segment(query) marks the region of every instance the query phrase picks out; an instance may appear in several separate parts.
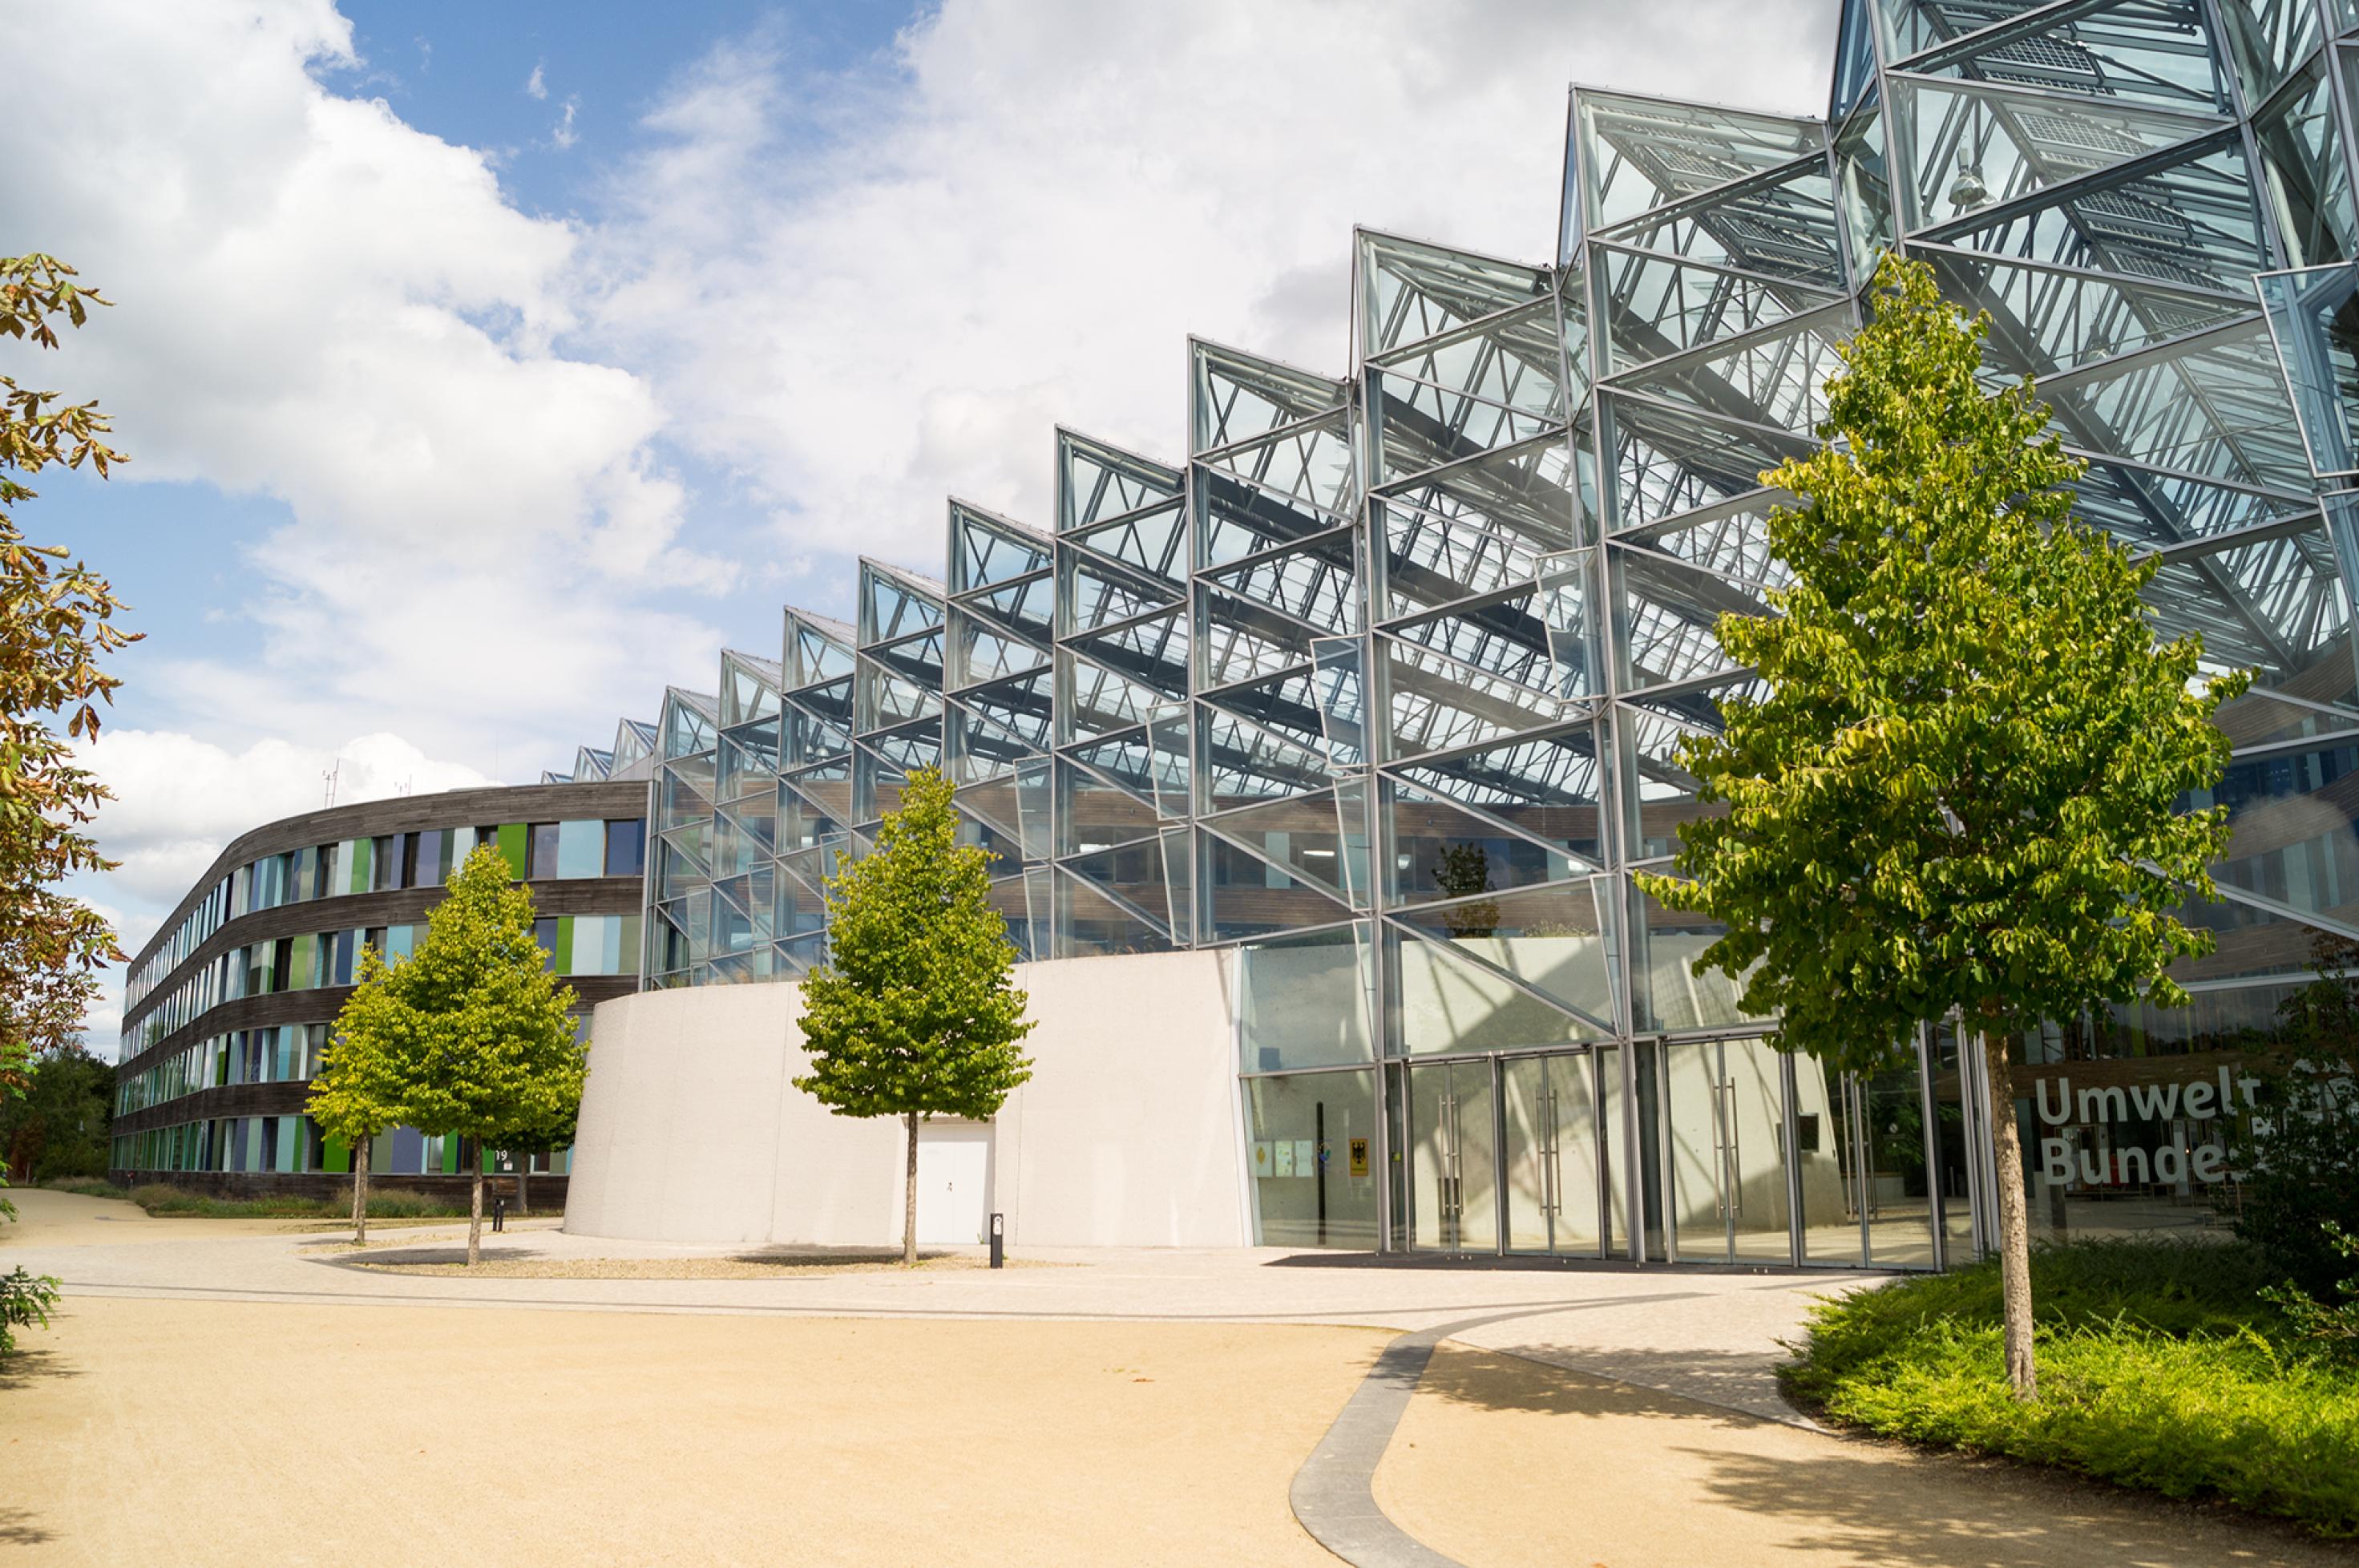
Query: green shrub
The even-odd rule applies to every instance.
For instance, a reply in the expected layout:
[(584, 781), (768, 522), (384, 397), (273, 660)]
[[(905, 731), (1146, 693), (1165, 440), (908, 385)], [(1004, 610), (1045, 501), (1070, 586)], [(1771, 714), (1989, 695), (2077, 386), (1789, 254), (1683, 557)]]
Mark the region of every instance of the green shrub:
[(2359, 1360), (2359, 1239), (2331, 1221), (2322, 1225), (2328, 1243), (2354, 1273), (2336, 1282), (2336, 1300), (2322, 1302), (2294, 1282), (2261, 1291), (2262, 1297), (2279, 1308), (2295, 1332), (2345, 1358)]
[(40, 1181), (41, 1188), (89, 1197), (122, 1200), (127, 1197), (128, 1190), (103, 1179), (82, 1178), (61, 1178)]
[[(143, 1184), (125, 1192), (114, 1188), (101, 1195), (126, 1197), (153, 1215), (167, 1217), (236, 1217), (322, 1219), (331, 1220), (349, 1218), (352, 1207), (349, 1192), (341, 1197), (315, 1198), (292, 1195), (270, 1195), (250, 1198), (222, 1198), (160, 1182)], [(371, 1218), (421, 1218), (464, 1217), (468, 1212), (468, 1203), (412, 1189), (371, 1186), (367, 1210)]]
[(1786, 1376), (1789, 1391), (1835, 1420), (1910, 1441), (2060, 1465), (2111, 1481), (2182, 1497), (2214, 1497), (2299, 1520), (2322, 1535), (2359, 1535), (2359, 1375), (2315, 1348), (2260, 1294), (2267, 1267), (2248, 1247), (2197, 1243), (2112, 1242), (2038, 1249), (2033, 1258), (2041, 1399), (2027, 1406), (2012, 1399), (2005, 1374), (1995, 1265), (1910, 1279), (1825, 1303), (1814, 1311), (1807, 1342)]
[(4, 1357), (15, 1349), (14, 1329), (20, 1326), (46, 1325), (58, 1299), (60, 1281), (53, 1276), (32, 1276), (20, 1265), (10, 1273), (0, 1277), (0, 1357)]

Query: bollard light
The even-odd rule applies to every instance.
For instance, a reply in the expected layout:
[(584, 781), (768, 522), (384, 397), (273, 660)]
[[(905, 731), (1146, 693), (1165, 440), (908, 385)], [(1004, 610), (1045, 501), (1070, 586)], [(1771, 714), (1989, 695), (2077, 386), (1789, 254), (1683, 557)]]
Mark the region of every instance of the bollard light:
[(1005, 1233), (1004, 1214), (995, 1212), (990, 1214), (988, 1237), (989, 1241), (989, 1268), (995, 1269), (1004, 1268), (1005, 1255), (1004, 1247)]

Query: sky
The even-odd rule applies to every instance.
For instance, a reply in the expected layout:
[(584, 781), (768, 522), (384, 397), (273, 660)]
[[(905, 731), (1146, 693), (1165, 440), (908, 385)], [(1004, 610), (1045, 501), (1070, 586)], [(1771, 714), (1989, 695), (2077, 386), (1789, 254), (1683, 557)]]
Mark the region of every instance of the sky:
[[(657, 6), (505, 0), (76, 0), (76, 26), (44, 31), (39, 69), (13, 80), (3, 251), (57, 254), (116, 302), (55, 354), (0, 346), (0, 374), (102, 402), (131, 462), (112, 479), (48, 474), (18, 521), (109, 573), (144, 638), (113, 667), (125, 681), (90, 761), (114, 793), (95, 831), (119, 869), (76, 884), (137, 951), (230, 837), (276, 817), (338, 801), (536, 778), (657, 709), (666, 683), (710, 689), (723, 646), (777, 658), (783, 603), (843, 615), (862, 553), (940, 574), (948, 495), (1045, 523), (1058, 423), (1166, 459), (1182, 455), (1185, 338), (1193, 333), (1332, 373), (1344, 370), (1353, 224), (1538, 262), (1553, 253), (1570, 82), (1794, 113), (1824, 112), (1833, 0), (943, 0), (926, 5), (677, 0)], [(89, 1036), (103, 1053), (115, 1043), (120, 977), (111, 975)]]

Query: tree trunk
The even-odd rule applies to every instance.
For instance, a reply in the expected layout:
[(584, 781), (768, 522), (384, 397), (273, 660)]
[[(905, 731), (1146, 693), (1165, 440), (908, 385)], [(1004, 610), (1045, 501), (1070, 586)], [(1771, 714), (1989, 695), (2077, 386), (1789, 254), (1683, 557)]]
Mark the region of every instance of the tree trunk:
[(462, 1156), (468, 1162), (471, 1178), (471, 1209), (468, 1236), (467, 1264), (472, 1268), (479, 1261), (484, 1203), (484, 1177), (482, 1158), (472, 1138), (462, 1143)]
[(354, 1166), (353, 1207), (354, 1246), (364, 1246), (366, 1238), (365, 1227), (369, 1169), (373, 1139), (369, 1135), (364, 1135), (355, 1141), (356, 1156)]
[(2032, 1291), (2029, 1268), (2027, 1207), (2020, 1138), (2009, 1064), (2009, 1043), (2006, 1037), (1992, 1029), (1984, 1034), (1990, 1094), (1995, 1158), (2006, 1366), (2015, 1397), (2025, 1403), (2037, 1400)]
[(519, 1218), (528, 1217), (528, 1188), (529, 1168), (532, 1154), (528, 1151), (515, 1157), (517, 1178), (517, 1214)]
[(906, 1266), (914, 1266), (918, 1259), (916, 1231), (918, 1202), (917, 1192), (919, 1137), (919, 1116), (914, 1111), (906, 1115), (907, 1135), (903, 1260)]

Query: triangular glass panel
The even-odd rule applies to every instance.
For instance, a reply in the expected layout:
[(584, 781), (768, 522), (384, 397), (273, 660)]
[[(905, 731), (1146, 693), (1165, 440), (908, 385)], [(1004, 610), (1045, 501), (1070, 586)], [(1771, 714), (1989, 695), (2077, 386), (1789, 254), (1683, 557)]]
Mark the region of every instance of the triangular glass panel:
[(1185, 697), (1188, 687), (1188, 619), (1185, 612), (1177, 609), (1167, 615), (1133, 621), (1103, 631), (1071, 637), (1069, 648), (1142, 685), (1171, 697)]
[(858, 729), (864, 733), (940, 713), (941, 697), (897, 676), (863, 655), (858, 670)]
[(2202, 538), (2245, 531), (2313, 510), (2313, 497), (2263, 491), (2092, 456), (2076, 488), (2074, 515), (2137, 550), (2168, 549)]
[(2045, 379), (2090, 363), (2144, 349), (2247, 312), (2245, 299), (1929, 245), (1913, 251), (1930, 264), (1945, 296), (1967, 310), (1989, 310), (1994, 321), (1983, 354), (1985, 378), (1999, 386), (2027, 376)]
[[(1084, 881), (1109, 902), (1133, 912), (1164, 936), (1185, 935), (1185, 925), (1173, 925), (1174, 902), (1168, 875), (1169, 866), (1160, 836), (1119, 847), (1071, 857), (1057, 862), (1058, 868)], [(1183, 887), (1179, 903), (1181, 918), (1185, 918), (1186, 898)]]
[(2120, 0), (2069, 6), (1997, 6), (1977, 9), (1960, 38), (1956, 0), (1916, 0), (1913, 8), (1924, 14), (1927, 33), (1949, 38), (1920, 51), (1901, 68), (1918, 74), (2021, 86), (2117, 103), (2126, 102), (2195, 114), (2225, 114), (2234, 111), (2228, 82), (2217, 60), (2201, 0)]
[(2050, 405), (2056, 427), (2069, 444), (2196, 476), (2297, 494), (2310, 490), (2314, 482), (2297, 422), (2290, 418), (2284, 376), (2266, 326), (2259, 319), (2226, 325), (2142, 354), (2117, 359), (2043, 384), (2038, 390)]
[(2320, 39), (2318, 7), (2300, 0), (2220, 0), (2219, 10), (2230, 57), (2242, 82), (2249, 104), (2264, 103), (2277, 89), (2317, 47)]
[(962, 604), (953, 604), (950, 612), (951, 661), (946, 676), (947, 685), (954, 691), (1048, 665), (1050, 656), (1044, 648), (1006, 636), (966, 614)]
[(1956, 247), (1996, 254), (2059, 267), (2235, 293), (2248, 287), (2249, 275), (2271, 264), (2272, 254), (2241, 139), (2227, 134), (2171, 148), (2125, 169), (2116, 177), (2053, 186), (2031, 202), (1988, 214), (1976, 207), (1924, 236)]
[[(1232, 499), (1229, 508), (1245, 527), (1261, 510), (1305, 516), (1321, 513), (1339, 520), (1350, 517), (1358, 498), (1347, 415), (1340, 410), (1321, 419), (1300, 422), (1199, 460), (1201, 468), (1245, 486), (1249, 495)], [(1205, 540), (1199, 556), (1200, 564), (1233, 558)], [(1277, 542), (1303, 530), (1288, 528), (1263, 543)]]
[(848, 727), (807, 711), (789, 700), (782, 716), (780, 767), (792, 768), (848, 754), (851, 742)]
[(1043, 573), (1012, 582), (970, 596), (961, 602), (962, 610), (977, 619), (988, 621), (1022, 638), (1039, 644), (1048, 643), (1054, 632), (1055, 588), (1052, 573)]
[(1519, 1049), (1565, 1044), (1611, 1034), (1613, 1030), (1579, 1017), (1526, 988), (1452, 942), (1434, 938), (1388, 920), (1384, 925), (1386, 967), (1392, 996), (1390, 1037), (1406, 1054)]
[(1036, 753), (1046, 752), (1053, 741), (1052, 673), (1041, 669), (1018, 677), (971, 689), (961, 695), (956, 705), (988, 727), (988, 732), (1014, 744), (1008, 750), (1012, 757), (1015, 746)]
[(1323, 789), (1335, 782), (1322, 750), (1312, 749), (1218, 708), (1199, 703), (1196, 712), (1204, 772), (1199, 803), (1208, 811), (1219, 811)]
[(2322, 702), (2350, 703), (2351, 631), (2349, 597), (2326, 528), (2321, 521), (2295, 532), (2200, 553), (2166, 556), (2144, 593), (2160, 637), (2170, 639), (2194, 631), (2203, 637), (2206, 671), (2249, 668), (2264, 686)]
[(2306, 462), (2319, 478), (2343, 476), (2359, 470), (2359, 267), (2341, 265), (2257, 276), (2255, 282), (2268, 316), (2273, 343), (2304, 441)]
[(1625, 622), (1618, 641), (1622, 661), (1622, 690), (1632, 691), (1685, 682), (1737, 668), (1720, 644), (1714, 628), (1721, 615), (1762, 615), (1768, 612), (1757, 594), (1726, 579), (1695, 570), (1652, 550), (1626, 549), (1617, 544), (1609, 547), (1609, 567)]
[[(839, 831), (847, 830), (855, 820), (852, 808), (852, 774), (849, 757), (784, 776), (781, 782), (806, 804), (811, 827), (809, 842), (818, 843)], [(787, 820), (788, 813), (782, 805), (781, 821)]]
[(1062, 429), (1058, 433), (1058, 533), (1071, 534), (1106, 519), (1180, 499), (1184, 483), (1179, 470)]
[(1368, 397), (1382, 482), (1389, 484), (1558, 430), (1564, 422), (1560, 414), (1535, 415), (1416, 381), (1371, 370)]
[(1393, 917), (1405, 926), (1447, 945), (1455, 954), (1508, 976), (1608, 1032), (1614, 1009), (1604, 934), (1594, 882), (1584, 879), (1551, 886), (1482, 894), (1475, 898), (1414, 907)]
[(1071, 531), (1066, 537), (1072, 542), (1138, 569), (1174, 585), (1184, 583), (1189, 568), (1186, 507), (1182, 500), (1175, 498), (1171, 502)]
[(1534, 267), (1364, 230), (1358, 234), (1358, 281), (1362, 356), (1370, 359), (1402, 345), (1449, 332), (1468, 322), (1546, 297), (1549, 286), (1545, 272)]
[(2010, 91), (1987, 83), (1946, 82), (1896, 77), (1889, 79), (1887, 105), (1908, 129), (1919, 161), (1902, 191), (1916, 226), (1950, 223), (1987, 208), (2006, 207), (2037, 192), (2071, 183), (2217, 132), (2222, 123), (2215, 117), (2193, 117), (2143, 109), (2118, 102), (2062, 102), (2040, 94)]
[(725, 728), (777, 713), (783, 677), (781, 667), (775, 662), (733, 649), (723, 649), (722, 659), (719, 723)]
[(943, 585), (864, 558), (860, 562), (860, 610), (859, 642), (864, 646), (903, 637), (940, 624), (943, 608)]
[(789, 607), (785, 611), (787, 660), (783, 668), (784, 681), (789, 689), (849, 676), (852, 671), (855, 633), (852, 627), (824, 616)]
[(848, 729), (853, 721), (856, 711), (854, 675), (850, 671), (842, 678), (796, 691), (788, 700), (788, 707), (801, 709), (819, 721)]
[(1893, 246), (1899, 223), (1892, 189), (1886, 135), (1880, 101), (1874, 91), (1839, 129), (1834, 145), (1837, 200), (1846, 233), (1853, 279), (1859, 285), (1871, 278), (1878, 257)]
[(1563, 722), (1565, 707), (1560, 699), (1386, 635), (1376, 637), (1388, 729), (1388, 757), (1400, 758), (1480, 744), (1514, 733), (1542, 728)]
[(1430, 757), (1386, 770), (1386, 777), (1405, 785), (1419, 797), (1447, 801), (1461, 811), (1491, 819), (1593, 863), (1600, 863), (1603, 851), (1600, 833), (1601, 770), (1596, 735), (1591, 726), (1584, 725), (1467, 752)]
[(1577, 478), (1571, 443), (1563, 433), (1551, 433), (1518, 446), (1490, 453), (1386, 487), (1380, 497), (1387, 507), (1403, 503), (1451, 519), (1468, 517), (1520, 534), (1551, 550), (1581, 542), (1581, 511), (1574, 486)]
[(1762, 474), (1791, 456), (1807, 456), (1817, 449), (1817, 442), (1786, 432), (1720, 419), (1699, 411), (1650, 402), (1629, 395), (1601, 391), (1600, 403), (1611, 444), (1615, 528), (1640, 528), (1759, 490)]
[(1166, 700), (1165, 694), (1080, 655), (1068, 647), (1058, 653), (1057, 715), (1060, 743), (1084, 741), (1143, 724), (1150, 709)]
[(1064, 590), (1058, 596), (1059, 633), (1069, 637), (1111, 624), (1126, 621), (1179, 604), (1183, 593), (1178, 586), (1069, 546), (1059, 550)]
[(1600, 340), (1605, 352), (1605, 374), (1616, 375), (1650, 362), (1759, 330), (1843, 299), (1842, 294), (1799, 283), (1760, 278), (1662, 255), (1599, 244), (1590, 253), (1601, 278)]
[(1109, 739), (1074, 755), (1086, 756), (1092, 767), (1082, 768), (1062, 756), (1056, 760), (1057, 799), (1056, 838), (1059, 855), (1087, 853), (1152, 836), (1161, 825), (1153, 800), (1152, 758), (1142, 731)]
[(1558, 674), (1552, 663), (1548, 627), (1538, 613), (1539, 590), (1536, 583), (1527, 583), (1496, 596), (1463, 604), (1454, 610), (1399, 623), (1386, 628), (1393, 636), (1500, 677), (1538, 690), (1557, 690)]
[(1330, 791), (1282, 800), (1201, 820), (1199, 825), (1225, 841), (1214, 852), (1214, 873), (1229, 882), (1248, 879), (1250, 873), (1234, 853), (1240, 850), (1340, 899), (1349, 899), (1348, 888), (1367, 887), (1365, 834), (1355, 822), (1349, 841), (1344, 834), (1335, 793)]
[(1314, 685), (1328, 763), (1338, 771), (1360, 767), (1367, 761), (1367, 684), (1364, 667), (1365, 644), (1357, 637), (1314, 639)]
[(1044, 570), (1051, 563), (1048, 538), (1024, 526), (953, 498), (949, 502), (951, 576), (949, 587), (952, 593), (965, 593)]
[(1477, 812), (1388, 776), (1384, 785), (1390, 858), (1387, 862), (1386, 899), (1391, 906), (1450, 899), (1562, 880), (1589, 874), (1596, 866), (1571, 851), (1573, 844), (1595, 844), (1596, 806), (1565, 808), (1529, 803), (1501, 808), (1535, 825), (1566, 830), (1561, 839), (1537, 839), (1501, 822), (1495, 816)]
[(1347, 385), (1272, 361), (1198, 340), (1191, 340), (1190, 416), (1193, 452), (1202, 453), (1262, 436), (1278, 427), (1343, 407), (1348, 397)]
[(1206, 584), (1200, 585), (1203, 634), (1198, 648), (1199, 691), (1243, 682), (1310, 663), (1311, 638), (1318, 631), (1267, 608)]
[(1268, 551), (1234, 565), (1206, 571), (1206, 580), (1328, 635), (1347, 635), (1362, 629), (1357, 527), (1346, 527), (1316, 536), (1289, 548)]
[(1842, 0), (1837, 33), (1837, 47), (1829, 114), (1830, 122), (1840, 122), (1875, 88), (1877, 65), (1874, 16), (1875, 0)]
[(1754, 426), (1780, 429), (1809, 436), (1826, 416), (1825, 383), (1843, 368), (1835, 348), (1854, 328), (1850, 305), (1839, 304), (1773, 326), (1757, 334), (1709, 345), (1674, 359), (1660, 361), (1622, 378), (1615, 385)]
[(1352, 919), (1353, 908), (1310, 881), (1216, 837), (1204, 836), (1204, 875), (1197, 889), (1206, 941), (1229, 942), (1273, 932), (1336, 924)]
[(1823, 151), (1825, 133), (1818, 122), (1584, 90), (1574, 93), (1573, 117), (1578, 165), (1584, 180), (1580, 207), (1589, 233), (1605, 238), (1616, 225), (1709, 191), (1786, 169), (1800, 158)]
[[(1225, 711), (1239, 715), (1310, 752), (1324, 752), (1327, 745), (1320, 703), (1320, 685), (1311, 670), (1299, 669), (1272, 679), (1229, 688), (1206, 697)], [(1357, 757), (1349, 759), (1346, 765), (1357, 763)]]
[(1086, 880), (1060, 868), (1054, 877), (1055, 950), (1060, 956), (1086, 956), (1169, 952), (1176, 946), (1169, 933), (1158, 922), (1125, 904), (1120, 903)]
[(842, 770), (844, 778), (841, 788), (832, 788), (817, 777), (805, 776), (805, 788), (830, 797), (832, 805), (823, 808), (802, 790), (782, 779), (777, 786), (775, 813), (777, 843), (781, 855), (805, 849), (840, 838), (848, 829), (849, 820), (842, 809), (848, 806), (848, 759)]
[(926, 691), (938, 691), (942, 688), (944, 663), (944, 637), (939, 628), (902, 640), (864, 648), (859, 657), (872, 660)]
[(1791, 280), (1832, 291), (1850, 286), (1837, 212), (1835, 188), (1824, 156), (1816, 153), (1729, 186), (1664, 206), (1600, 236), (1618, 244), (1767, 278)]

